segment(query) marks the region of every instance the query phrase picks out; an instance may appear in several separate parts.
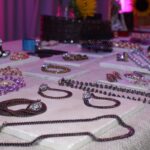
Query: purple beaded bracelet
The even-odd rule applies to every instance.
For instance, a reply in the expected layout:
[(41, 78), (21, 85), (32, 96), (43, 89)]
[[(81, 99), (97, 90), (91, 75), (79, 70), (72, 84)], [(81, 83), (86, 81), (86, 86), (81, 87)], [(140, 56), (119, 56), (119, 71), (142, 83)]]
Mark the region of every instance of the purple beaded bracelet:
[(0, 96), (3, 95), (4, 95), (10, 92), (17, 91), (21, 88), (25, 86), (25, 82), (23, 76), (22, 77), (22, 72), (17, 68), (5, 67), (7, 68), (4, 68), (0, 69)]

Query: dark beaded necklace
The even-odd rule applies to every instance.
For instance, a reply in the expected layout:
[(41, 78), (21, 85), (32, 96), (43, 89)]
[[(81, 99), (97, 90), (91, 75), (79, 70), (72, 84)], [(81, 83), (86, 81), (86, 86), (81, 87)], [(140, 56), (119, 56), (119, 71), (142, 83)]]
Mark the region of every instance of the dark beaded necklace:
[[(95, 93), (85, 92), (83, 95), (83, 99), (84, 103), (86, 106), (100, 109), (108, 109), (118, 107), (120, 105), (120, 101), (117, 100), (112, 98), (103, 97), (99, 97), (95, 95), (93, 94)], [(100, 100), (105, 100), (115, 102), (115, 104), (114, 105), (104, 106), (99, 106), (93, 105), (90, 103), (90, 99), (92, 98)]]
[[(39, 100), (36, 101), (22, 98), (17, 98), (19, 99), (12, 99), (0, 102), (0, 115), (8, 116), (23, 117), (27, 117), (37, 115), (43, 113), (47, 110), (47, 108), (45, 104)], [(23, 104), (28, 104), (28, 105), (25, 109), (13, 110), (9, 109), (8, 107), (12, 106), (21, 105)]]
[[(39, 88), (38, 94), (42, 96), (43, 97), (53, 99), (61, 99), (68, 98), (72, 96), (72, 92), (66, 90), (58, 89), (51, 88), (46, 84), (41, 84)], [(45, 95), (46, 94), (42, 93), (48, 90), (53, 91), (63, 92), (67, 94), (64, 96), (57, 97)]]
[[(65, 86), (73, 88), (80, 89), (84, 91), (88, 91), (94, 93), (92, 92), (97, 93), (99, 93), (104, 95), (116, 97), (120, 97), (126, 99), (137, 101), (141, 101), (141, 102), (150, 104), (150, 99), (149, 102), (147, 98), (150, 98), (150, 93), (148, 93), (146, 92), (133, 89), (123, 88), (125, 87), (120, 87), (115, 85), (102, 83), (85, 82), (73, 80), (71, 79), (66, 79), (62, 78), (62, 79), (58, 81), (58, 84), (61, 86)], [(127, 94), (130, 94), (138, 96), (140, 96), (136, 98), (135, 96), (128, 96)], [(118, 93), (120, 94), (116, 94), (115, 91)], [(124, 93), (126, 93), (126, 94), (125, 96)]]
[(28, 147), (37, 144), (42, 140), (48, 138), (64, 137), (79, 136), (89, 136), (93, 141), (100, 142), (106, 142), (111, 141), (118, 140), (131, 137), (135, 132), (135, 130), (130, 126), (125, 123), (120, 117), (116, 115), (110, 114), (111, 115), (107, 115), (99, 116), (94, 118), (78, 119), (60, 120), (53, 120), (43, 121), (25, 122), (20, 122), (8, 123), (6, 122), (1, 125), (3, 126), (0, 126), (0, 132), (6, 127), (10, 126), (14, 126), (31, 125), (29, 126), (34, 125), (50, 124), (54, 124), (71, 123), (76, 123), (83, 122), (81, 123), (87, 122), (91, 122), (109, 118), (112, 119), (116, 119), (118, 123), (118, 124), (127, 129), (128, 129), (128, 132), (122, 135), (115, 136), (113, 137), (103, 138), (99, 138), (95, 136), (95, 135), (90, 132), (78, 132), (66, 133), (48, 134), (43, 135), (39, 136), (33, 140), (29, 142), (19, 143), (3, 143), (5, 142), (0, 143), (0, 146), (13, 146)]

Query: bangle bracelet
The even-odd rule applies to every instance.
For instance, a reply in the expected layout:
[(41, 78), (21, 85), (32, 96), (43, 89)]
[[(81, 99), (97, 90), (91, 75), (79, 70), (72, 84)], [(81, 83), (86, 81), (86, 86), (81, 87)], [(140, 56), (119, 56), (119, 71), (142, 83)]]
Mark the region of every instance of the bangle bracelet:
[(66, 61), (78, 61), (87, 60), (88, 58), (88, 56), (87, 55), (75, 54), (71, 54), (67, 53), (63, 55), (62, 58)]
[(44, 73), (45, 72), (56, 74), (61, 74), (66, 73), (71, 71), (71, 69), (67, 67), (58, 65), (49, 64), (45, 64), (43, 65), (42, 65), (41, 69)]
[[(127, 88), (120, 86), (105, 83), (101, 82), (84, 82), (76, 80), (69, 79), (65, 79), (63, 78), (57, 82), (61, 86), (65, 86), (73, 88), (78, 89), (85, 91), (88, 91), (94, 93), (99, 93), (109, 97), (111, 96), (116, 97), (120, 97), (124, 99), (127, 99), (139, 102), (141, 102), (145, 103), (150, 104), (150, 99), (149, 101), (150, 95), (150, 93), (148, 92), (138, 90), (134, 89)], [(132, 94), (130, 95), (126, 95), (128, 94)], [(125, 92), (126, 94), (124, 94)]]
[[(72, 92), (66, 90), (58, 89), (51, 88), (46, 84), (41, 84), (39, 88), (38, 94), (42, 96), (43, 97), (53, 99), (61, 99), (68, 98), (72, 96)], [(43, 92), (48, 91), (46, 90), (55, 91), (66, 93), (66, 95), (64, 96), (57, 97), (45, 95)]]
[[(22, 98), (17, 98), (19, 99), (12, 99), (0, 102), (0, 115), (7, 116), (23, 117), (33, 116), (36, 115), (43, 113), (47, 110), (47, 108), (45, 104), (39, 100), (36, 101)], [(28, 104), (28, 105), (25, 109), (13, 110), (8, 107), (12, 106), (21, 105), (23, 104)]]
[(10, 92), (17, 91), (21, 88), (25, 86), (26, 85), (24, 79), (22, 75), (22, 72), (17, 68), (12, 68), (9, 66), (5, 68), (1, 68), (0, 71), (0, 95), (4, 95)]
[[(86, 106), (100, 109), (108, 109), (118, 107), (120, 105), (120, 101), (116, 100), (116, 99), (104, 97), (99, 97), (95, 95), (94, 94), (94, 93), (89, 92), (85, 92), (83, 95), (83, 99), (84, 103)], [(97, 100), (105, 100), (115, 102), (115, 104), (114, 105), (104, 106), (98, 106), (90, 104), (90, 99), (93, 98)]]
[(23, 52), (15, 52), (10, 56), (10, 60), (16, 61), (19, 60), (23, 60), (29, 58), (29, 55), (27, 53)]

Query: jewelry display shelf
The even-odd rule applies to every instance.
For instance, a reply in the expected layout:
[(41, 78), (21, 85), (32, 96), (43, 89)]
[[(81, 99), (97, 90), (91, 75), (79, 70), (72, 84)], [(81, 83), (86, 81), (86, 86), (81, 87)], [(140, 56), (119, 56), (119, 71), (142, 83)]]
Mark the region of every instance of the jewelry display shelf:
[[(84, 60), (74, 61), (67, 61), (62, 58), (62, 55), (58, 55), (60, 56), (55, 56), (48, 58), (47, 58), (43, 61), (46, 63), (52, 63), (60, 65), (65, 65), (78, 67), (87, 65), (92, 63), (97, 60), (97, 59), (91, 56), (88, 56), (88, 59)], [(72, 54), (74, 53), (70, 53), (68, 54)]]
[(17, 61), (11, 60), (10, 61), (10, 57), (4, 58), (0, 58), (0, 65), (1, 63), (0, 68), (3, 68), (9, 66), (20, 66), (26, 64), (33, 63), (31, 62), (36, 62), (41, 58), (33, 56), (29, 56), (29, 58), (21, 60), (15, 60)]
[(139, 67), (133, 62), (129, 59), (128, 62), (118, 61), (117, 62), (116, 57), (111, 57), (109, 60), (105, 61), (105, 60), (100, 62), (99, 65), (101, 67), (115, 69), (119, 69), (125, 71), (137, 71), (150, 74), (150, 71), (146, 69)]
[[(63, 77), (72, 78), (87, 72), (88, 69), (84, 69), (81, 71), (79, 67), (72, 66), (66, 65), (62, 65), (71, 69), (71, 71), (67, 73), (58, 74), (60, 73), (57, 74), (55, 73), (50, 73), (42, 71), (41, 70), (42, 65), (45, 64), (45, 59), (41, 59), (43, 60), (40, 60), (36, 62), (31, 63), (30, 66), (28, 64), (21, 67), (19, 68), (23, 71), (24, 75), (29, 76), (38, 77), (43, 79), (57, 81)], [(56, 65), (58, 65), (57, 63)]]
[[(55, 120), (76, 119), (80, 119), (91, 118), (108, 114), (115, 114), (119, 116), (124, 120), (125, 119), (133, 118), (136, 113), (144, 109), (144, 105), (139, 104), (133, 101), (122, 100), (121, 98), (117, 98), (122, 103), (119, 107), (112, 109), (95, 109), (85, 106), (83, 102), (82, 97), (83, 91), (59, 86), (56, 84), (49, 82), (46, 83), (51, 86), (49, 87), (60, 89), (62, 88), (66, 90), (72, 91), (73, 95), (71, 98), (65, 99), (56, 100), (52, 99), (48, 99), (40, 96), (37, 92), (40, 84), (46, 81), (40, 79), (36, 80), (36, 78), (29, 77), (27, 83), (27, 84), (36, 83), (31, 88), (27, 88), (21, 91), (17, 94), (20, 98), (23, 97), (38, 100), (36, 99), (40, 99), (46, 104), (48, 108), (46, 112), (42, 114), (37, 116), (24, 118), (10, 117), (0, 116), (0, 123), (1, 125), (4, 121), (9, 122), (34, 121)], [(119, 127), (119, 126), (115, 119), (102, 119), (102, 120), (90, 122), (82, 123), (74, 123), (52, 124), (29, 126), (20, 126), (8, 127), (4, 128), (2, 132), (7, 133), (10, 135), (29, 141), (35, 138), (40, 135), (44, 134), (59, 133), (80, 132), (87, 131), (91, 132), (100, 138), (105, 133), (114, 128)], [(79, 136), (77, 137), (51, 138), (43, 140), (38, 144), (48, 147), (50, 149), (59, 150), (57, 149), (66, 150), (75, 150), (79, 149), (83, 146), (90, 142), (92, 140), (87, 136)], [(1, 97), (1, 101), (12, 98), (16, 98), (16, 97), (16, 93), (13, 92), (9, 94)], [(46, 95), (51, 94), (55, 96), (62, 96), (57, 92), (52, 92), (48, 91)], [(103, 102), (103, 101), (98, 105), (108, 105), (111, 103), (107, 101)], [(18, 109), (24, 107), (19, 105), (13, 109)], [(120, 134), (118, 133), (114, 134), (116, 135), (110, 135), (113, 136)], [(123, 129), (124, 132), (126, 133), (127, 131)]]

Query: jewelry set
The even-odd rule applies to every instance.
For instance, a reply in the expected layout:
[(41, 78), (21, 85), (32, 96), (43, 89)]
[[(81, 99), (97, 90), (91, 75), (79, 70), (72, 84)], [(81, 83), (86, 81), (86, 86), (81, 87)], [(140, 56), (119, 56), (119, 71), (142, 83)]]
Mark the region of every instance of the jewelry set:
[[(122, 104), (120, 101), (111, 97), (116, 97), (135, 101), (139, 101), (150, 104), (150, 94), (142, 91), (131, 89), (121, 87), (103, 83), (99, 83), (85, 82), (62, 78), (58, 83), (60, 86), (64, 86), (72, 88), (80, 89), (84, 91), (82, 99), (85, 105), (97, 109), (110, 109), (118, 107)], [(98, 142), (102, 142), (118, 140), (130, 137), (136, 132), (132, 127), (128, 125), (117, 115), (110, 114), (93, 118), (79, 119), (57, 120), (36, 121), (24, 122), (9, 122), (3, 123), (0, 127), (0, 131), (7, 127), (12, 126), (32, 125), (53, 124), (87, 122), (97, 121), (101, 119), (109, 118), (116, 119), (119, 125), (120, 125), (128, 130), (126, 134), (114, 136), (115, 137), (101, 138), (97, 137), (90, 132), (61, 133), (41, 135), (37, 137), (32, 141), (23, 143), (15, 142), (17, 143), (7, 142), (0, 142), (0, 146), (18, 146), (22, 147), (27, 146), (32, 146), (36, 144), (40, 141), (47, 138), (59, 137), (82, 136), (88, 136), (94, 141)], [(0, 115), (18, 117), (27, 117), (31, 116), (38, 115), (45, 112), (47, 108), (46, 104), (37, 99), (37, 101), (23, 98), (17, 98), (15, 99), (11, 99), (4, 101), (0, 102)], [(13, 68), (8, 66), (8, 67), (0, 69), (0, 95), (6, 94), (9, 92), (17, 91), (21, 88), (25, 86), (25, 82), (21, 71), (17, 68)], [(40, 96), (44, 98), (55, 99), (64, 99), (72, 97), (72, 92), (67, 90), (61, 89), (52, 88), (46, 84), (41, 84), (37, 92)], [(139, 51), (134, 51), (129, 54), (125, 53), (116, 56), (118, 61), (128, 61), (128, 57), (133, 61), (139, 66), (150, 70), (150, 61), (146, 58), (144, 54)], [(111, 43), (103, 41), (102, 43), (94, 44), (93, 45), (93, 41), (89, 41), (92, 42), (81, 46), (94, 49), (104, 49), (107, 47), (112, 48), (112, 44), (116, 47), (129, 48), (136, 49), (140, 48), (138, 44), (134, 44), (127, 42), (115, 42)], [(58, 74), (68, 73), (72, 70), (67, 67), (59, 65), (51, 64), (44, 64), (40, 69), (44, 72)], [(87, 55), (74, 54), (70, 54), (66, 53), (62, 58), (66, 61), (79, 61), (88, 59)], [(109, 82), (116, 82), (122, 79), (121, 75), (118, 72), (114, 71), (111, 73), (107, 73), (106, 77)], [(23, 52), (17, 52), (10, 56), (10, 60), (21, 60), (29, 58), (29, 55)], [(135, 72), (132, 74), (123, 74), (127, 79), (136, 80), (144, 80), (142, 75)], [(92, 102), (94, 100), (105, 101), (109, 101), (115, 104), (102, 106), (98, 105), (93, 105)], [(52, 91), (61, 92), (65, 94), (64, 96), (54, 96), (46, 95), (47, 91), (51, 92)], [(8, 107), (24, 104), (25, 103), (27, 106), (25, 109), (13, 110)], [(147, 65), (141, 63), (137, 60), (136, 55), (143, 59)], [(108, 97), (101, 97), (97, 94), (102, 94)]]
[[(35, 125), (52, 124), (73, 123), (80, 123), (97, 121), (103, 119), (109, 118), (112, 119), (116, 119), (119, 125), (127, 129), (127, 133), (121, 135), (113, 136), (105, 138), (100, 138), (94, 135), (93, 133), (89, 132), (75, 132), (61, 133), (47, 134), (41, 135), (37, 137), (32, 141), (23, 143), (19, 142), (0, 142), (0, 146), (8, 146), (27, 147), (32, 146), (43, 140), (47, 138), (61, 137), (65, 137), (88, 136), (94, 141), (99, 142), (107, 142), (117, 140), (119, 140), (133, 136), (135, 132), (134, 128), (126, 124), (119, 116), (111, 114), (107, 115), (104, 115), (93, 118), (79, 119), (58, 120), (51, 120), (39, 121), (19, 122), (7, 122), (3, 123), (0, 127), (0, 132), (5, 128), (11, 126), (20, 126), (31, 125), (29, 126)], [(24, 117), (37, 115), (42, 113), (46, 111), (47, 109), (46, 105), (39, 100), (35, 101), (27, 99), (13, 99), (1, 102), (0, 103), (0, 113), (1, 115), (10, 116)], [(86, 106), (100, 109), (108, 109), (117, 107), (120, 105), (120, 101), (116, 100), (117, 99), (103, 97), (99, 97), (92, 93), (84, 93), (83, 95), (83, 99), (84, 103)], [(38, 94), (45, 98), (58, 99), (68, 98), (72, 96), (72, 92), (66, 90), (56, 89), (51, 88), (46, 84), (41, 84), (39, 88)], [(105, 100), (114, 102), (114, 105), (106, 106), (96, 106), (91, 104), (90, 101), (91, 97), (92, 98), (100, 100)], [(66, 93), (66, 95), (61, 97), (54, 97), (46, 95), (43, 93), (48, 90), (62, 92)], [(28, 104), (27, 108), (25, 109), (15, 110), (15, 111), (8, 108), (8, 107), (16, 105), (20, 105), (18, 104)]]

